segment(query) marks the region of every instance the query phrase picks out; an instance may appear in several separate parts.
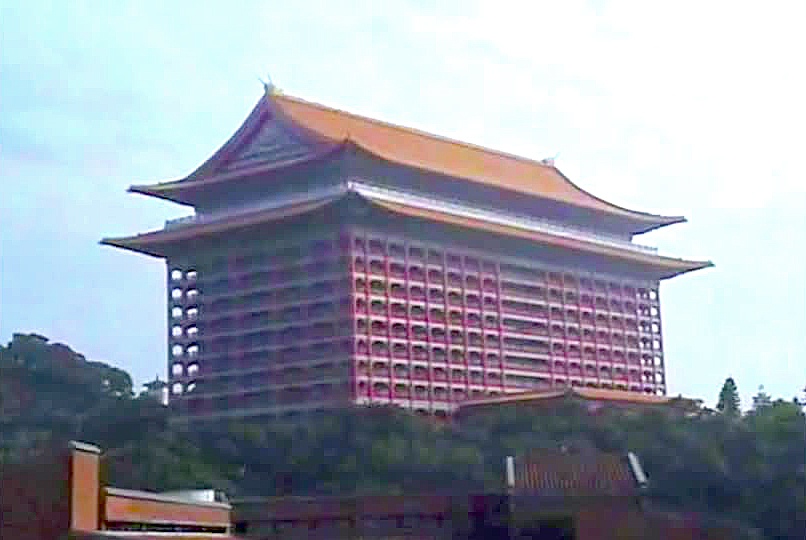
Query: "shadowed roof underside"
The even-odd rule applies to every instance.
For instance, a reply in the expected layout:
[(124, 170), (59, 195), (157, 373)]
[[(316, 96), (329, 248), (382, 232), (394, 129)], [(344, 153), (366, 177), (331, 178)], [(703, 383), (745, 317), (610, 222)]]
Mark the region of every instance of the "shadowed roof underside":
[(382, 201), (374, 201), (373, 203), (401, 216), (438, 222), (450, 225), (533, 241), (538, 243), (572, 250), (592, 253), (612, 258), (641, 263), (657, 268), (661, 279), (669, 278), (679, 274), (712, 266), (711, 261), (692, 261), (658, 255), (640, 253), (622, 248), (606, 246), (571, 238), (562, 237), (507, 225), (502, 225), (468, 217)]
[[(516, 227), (493, 223), (479, 219), (375, 199), (366, 195), (360, 196), (374, 206), (404, 218), (420, 219), (457, 227), (517, 238), (541, 244), (642, 264), (653, 269), (661, 280), (686, 272), (711, 266), (710, 262), (691, 261), (638, 252), (632, 250), (593, 243)], [(103, 239), (103, 244), (140, 252), (159, 257), (165, 256), (166, 248), (172, 244), (205, 235), (220, 233), (248, 226), (277, 221), (314, 211), (345, 197), (346, 193), (314, 201), (265, 210), (255, 211), (195, 224), (155, 231), (131, 237)]]
[(206, 235), (218, 233), (265, 223), (269, 223), (297, 216), (317, 210), (336, 200), (339, 197), (330, 197), (318, 201), (296, 204), (283, 207), (246, 213), (235, 218), (225, 218), (199, 224), (169, 229), (163, 229), (128, 237), (112, 238), (106, 238), (101, 241), (102, 244), (142, 253), (157, 257), (165, 257), (167, 247), (178, 242), (182, 242)]
[[(394, 164), (431, 172), (529, 196), (545, 199), (603, 213), (623, 219), (631, 231), (636, 234), (686, 220), (679, 216), (670, 217), (629, 210), (600, 199), (578, 187), (552, 165), (364, 117), (284, 95), (274, 94), (262, 98), (236, 133), (209, 159), (195, 171), (183, 179), (154, 185), (131, 186), (132, 191), (190, 204), (187, 192), (215, 182), (230, 180), (239, 176), (246, 168), (235, 167), (234, 163), (244, 163), (252, 174), (262, 169), (275, 169), (321, 154), (348, 141), (366, 152)], [(262, 155), (255, 150), (262, 139), (270, 151)]]

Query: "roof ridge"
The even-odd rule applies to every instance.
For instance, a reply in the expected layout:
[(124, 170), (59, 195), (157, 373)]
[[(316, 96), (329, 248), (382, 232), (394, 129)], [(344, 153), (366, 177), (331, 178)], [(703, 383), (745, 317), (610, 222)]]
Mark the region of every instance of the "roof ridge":
[[(490, 162), (499, 162), (498, 168), (522, 170), (509, 174), (498, 171), (499, 175), (509, 176), (509, 189), (540, 197), (543, 189), (555, 192), (553, 197), (562, 202), (584, 208), (618, 214), (623, 217), (643, 223), (634, 225), (631, 234), (639, 234), (660, 227), (685, 221), (684, 216), (668, 216), (628, 208), (611, 202), (584, 189), (572, 181), (556, 167), (552, 161), (536, 159), (441, 135), (424, 130), (375, 118), (291, 95), (283, 94), (267, 96), (273, 105), (280, 109), (297, 109), (305, 112), (300, 114), (328, 117), (328, 122), (343, 125), (323, 127), (319, 135), (327, 140), (347, 140), (364, 150), (383, 159), (448, 175), (456, 173), (461, 177), (463, 173), (442, 168), (430, 158), (431, 163), (417, 162), (416, 151), (413, 162), (408, 161), (394, 149), (391, 156), (376, 145), (376, 136), (381, 142), (390, 137), (407, 137), (415, 139), (416, 146), (446, 145), (455, 152), (468, 152), (464, 160), (472, 163), (478, 159)], [(498, 176), (489, 176), (485, 169), (464, 171), (467, 179), (503, 187)], [(359, 131), (379, 130), (375, 136), (353, 136), (345, 124), (354, 124)], [(547, 182), (557, 184), (553, 186), (546, 184), (536, 192), (530, 188), (537, 187)], [(423, 158), (422, 148), (419, 159)]]
[(372, 117), (327, 105), (288, 94), (269, 95), (269, 99), (284, 99), (328, 111), (345, 115), (381, 126), (411, 133), (433, 139), (505, 157), (533, 164), (559, 173), (559, 169), (540, 160), (516, 154), (474, 143), (441, 135), (428, 131)]

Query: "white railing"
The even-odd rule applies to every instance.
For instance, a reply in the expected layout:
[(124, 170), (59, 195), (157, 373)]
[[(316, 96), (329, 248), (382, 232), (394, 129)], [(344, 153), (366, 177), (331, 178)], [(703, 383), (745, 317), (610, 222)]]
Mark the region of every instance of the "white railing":
[(459, 201), (452, 201), (441, 199), (435, 199), (411, 193), (398, 191), (387, 188), (352, 180), (347, 182), (353, 191), (368, 197), (389, 202), (407, 204), (418, 207), (515, 227), (540, 232), (622, 248), (652, 253), (657, 253), (657, 248), (634, 243), (629, 240), (610, 235), (585, 230), (530, 216), (519, 216), (503, 213), (497, 210), (466, 206)]
[(165, 228), (171, 228), (208, 223), (252, 213), (276, 209), (297, 204), (312, 202), (346, 194), (348, 190), (347, 184), (342, 183), (317, 189), (302, 193), (297, 193), (281, 196), (240, 205), (227, 207), (223, 209), (166, 221)]
[(198, 216), (194, 214), (195, 215), (185, 216), (165, 221), (165, 230), (175, 228), (180, 226), (194, 224)]
[(530, 216), (507, 214), (495, 209), (474, 207), (469, 206), (457, 200), (436, 199), (426, 195), (400, 191), (371, 184), (361, 179), (352, 178), (345, 182), (305, 192), (272, 198), (202, 214), (196, 214), (166, 221), (165, 230), (213, 222), (250, 213), (280, 208), (291, 205), (317, 201), (339, 196), (351, 192), (376, 200), (407, 205), (415, 207), (527, 230), (639, 252), (657, 254), (657, 248), (634, 243), (629, 240), (612, 235), (604, 234)]

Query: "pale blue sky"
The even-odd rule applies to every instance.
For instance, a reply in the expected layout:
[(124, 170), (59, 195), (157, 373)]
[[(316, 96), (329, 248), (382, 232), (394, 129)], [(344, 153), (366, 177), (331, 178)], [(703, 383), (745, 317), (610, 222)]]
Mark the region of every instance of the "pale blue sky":
[(761, 383), (773, 395), (789, 399), (806, 385), (806, 170), (803, 157), (806, 84), (803, 69), (805, 2), (683, 2), (443, 2), (438, 10), (428, 2), (80, 2), (0, 7), (0, 338), (6, 342), (14, 331), (36, 331), (68, 344), (93, 359), (120, 365), (140, 382), (166, 371), (164, 264), (159, 260), (98, 246), (99, 238), (158, 229), (165, 219), (189, 213), (183, 207), (124, 193), (127, 186), (183, 176), (209, 156), (238, 127), (262, 92), (256, 77), (268, 74), (288, 93), (376, 117), (535, 158), (558, 155), (557, 165), (579, 185), (620, 205), (657, 213), (686, 215), (690, 222), (638, 238), (672, 255), (713, 259), (717, 267), (664, 282), (661, 291), (669, 390), (713, 402), (725, 376), (735, 376), (746, 405)]

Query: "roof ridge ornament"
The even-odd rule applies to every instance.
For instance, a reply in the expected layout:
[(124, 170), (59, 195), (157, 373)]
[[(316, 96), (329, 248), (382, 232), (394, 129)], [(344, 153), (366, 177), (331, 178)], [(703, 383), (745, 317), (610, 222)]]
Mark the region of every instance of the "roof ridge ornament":
[(257, 78), (261, 83), (264, 89), (264, 93), (266, 97), (270, 97), (276, 95), (281, 95), (282, 93), (281, 89), (274, 84), (269, 74), (266, 75), (266, 80), (262, 79), (259, 75)]
[(552, 157), (548, 157), (541, 160), (540, 161), (541, 164), (547, 166), (551, 167), (555, 167), (555, 161), (561, 153), (559, 152)]

